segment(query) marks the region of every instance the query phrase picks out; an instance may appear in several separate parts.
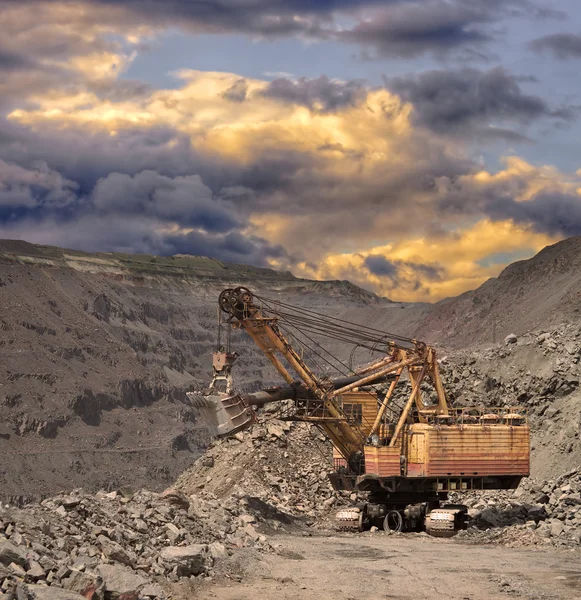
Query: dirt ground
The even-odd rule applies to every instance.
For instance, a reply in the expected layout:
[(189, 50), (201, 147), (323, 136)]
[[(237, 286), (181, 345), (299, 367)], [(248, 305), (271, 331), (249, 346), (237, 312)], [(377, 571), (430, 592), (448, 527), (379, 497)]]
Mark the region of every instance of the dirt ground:
[(506, 548), (498, 546), (471, 545), (454, 540), (435, 539), (422, 535), (395, 535), (378, 534), (305, 537), (289, 536), (274, 537), (271, 542), (278, 545), (279, 554), (268, 556), (261, 560), (254, 558), (246, 562), (239, 581), (218, 577), (197, 591), (196, 598), (218, 600), (300, 599), (311, 600), (376, 600), (383, 599), (414, 600), (444, 598), (448, 600), (485, 600), (515, 598), (531, 600), (581, 599), (581, 552), (548, 548), (540, 550)]

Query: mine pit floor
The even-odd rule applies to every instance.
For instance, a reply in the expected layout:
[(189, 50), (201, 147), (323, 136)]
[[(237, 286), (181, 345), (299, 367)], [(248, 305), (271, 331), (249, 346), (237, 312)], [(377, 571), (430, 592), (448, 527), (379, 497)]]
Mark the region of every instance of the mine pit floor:
[(297, 535), (272, 537), (271, 542), (277, 546), (278, 553), (266, 556), (238, 555), (239, 575), (232, 575), (236, 569), (205, 583), (194, 597), (209, 600), (295, 600), (377, 600), (382, 599), (415, 600), (442, 598), (450, 600), (485, 600), (515, 598), (537, 600), (581, 599), (581, 550), (510, 548), (493, 545), (469, 545), (456, 540), (441, 540), (422, 535), (389, 535), (380, 533), (375, 534), (302, 537)]

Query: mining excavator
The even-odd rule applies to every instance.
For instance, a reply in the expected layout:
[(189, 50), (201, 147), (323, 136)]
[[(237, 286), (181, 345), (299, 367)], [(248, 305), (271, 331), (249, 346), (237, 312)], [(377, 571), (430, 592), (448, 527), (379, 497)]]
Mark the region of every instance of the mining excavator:
[[(449, 493), (472, 490), (515, 489), (522, 478), (529, 475), (530, 461), (529, 428), (525, 412), (512, 408), (453, 408), (448, 401), (441, 377), (435, 349), (418, 340), (390, 334), (368, 327), (256, 295), (245, 287), (224, 290), (219, 297), (219, 307), (229, 326), (244, 330), (270, 361), (287, 384), (253, 393), (189, 393), (190, 399), (216, 437), (227, 437), (253, 426), (259, 407), (275, 402), (281, 405), (279, 418), (310, 423), (318, 427), (332, 443), (334, 465), (329, 477), (335, 490), (348, 490), (368, 499), (365, 503), (338, 511), (336, 517), (337, 528), (346, 531), (363, 531), (373, 526), (394, 531), (425, 531), (434, 536), (449, 536), (466, 527), (467, 510), (464, 505), (447, 503)], [(339, 359), (323, 346), (323, 339), (353, 346), (350, 358)], [(380, 356), (360, 368), (349, 364), (358, 348)]]

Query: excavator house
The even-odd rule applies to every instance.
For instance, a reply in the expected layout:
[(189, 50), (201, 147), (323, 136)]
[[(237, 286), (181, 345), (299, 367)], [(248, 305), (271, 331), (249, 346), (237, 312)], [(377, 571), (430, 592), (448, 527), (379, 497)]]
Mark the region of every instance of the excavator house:
[[(334, 468), (329, 477), (335, 489), (359, 492), (367, 498), (366, 502), (339, 511), (336, 516), (338, 530), (363, 531), (373, 526), (396, 531), (426, 531), (435, 536), (450, 536), (466, 526), (467, 510), (462, 504), (447, 504), (448, 493), (493, 489), (513, 489), (529, 474), (530, 462), (529, 426), (524, 412), (511, 408), (492, 409), (453, 408), (448, 401), (441, 377), (435, 349), (420, 341), (391, 334), (258, 296), (243, 287), (223, 291), (219, 298), (219, 305), (229, 327), (243, 329), (277, 369), (286, 385), (249, 394), (215, 393), (211, 395), (189, 394), (201, 417), (217, 436), (224, 437), (253, 426), (258, 408), (270, 402), (280, 403), (279, 418), (308, 422), (318, 427), (332, 443)], [(323, 343), (325, 339), (352, 345), (351, 359), (360, 348), (369, 351), (376, 359), (361, 367), (354, 367), (325, 350)]]

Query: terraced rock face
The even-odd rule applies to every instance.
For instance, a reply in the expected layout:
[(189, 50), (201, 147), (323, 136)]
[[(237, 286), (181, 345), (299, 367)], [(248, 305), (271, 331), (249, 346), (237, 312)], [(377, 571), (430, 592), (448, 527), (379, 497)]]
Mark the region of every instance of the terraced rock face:
[[(384, 305), (385, 301), (346, 282), (312, 282), (267, 269), (225, 264), (209, 258), (179, 256), (168, 258), (114, 254), (90, 254), (3, 240), (0, 244), (0, 442), (0, 496), (19, 500), (77, 487), (114, 489), (122, 485), (159, 489), (165, 487), (200, 454), (207, 441), (197, 429), (184, 390), (208, 385), (217, 332), (217, 296), (225, 287), (244, 284), (266, 295), (329, 311), (341, 311), (345, 306)], [(233, 344), (242, 356), (237, 364), (236, 383), (245, 389), (257, 389), (265, 382), (277, 380), (275, 372), (265, 364), (264, 358), (242, 333), (233, 336)]]

